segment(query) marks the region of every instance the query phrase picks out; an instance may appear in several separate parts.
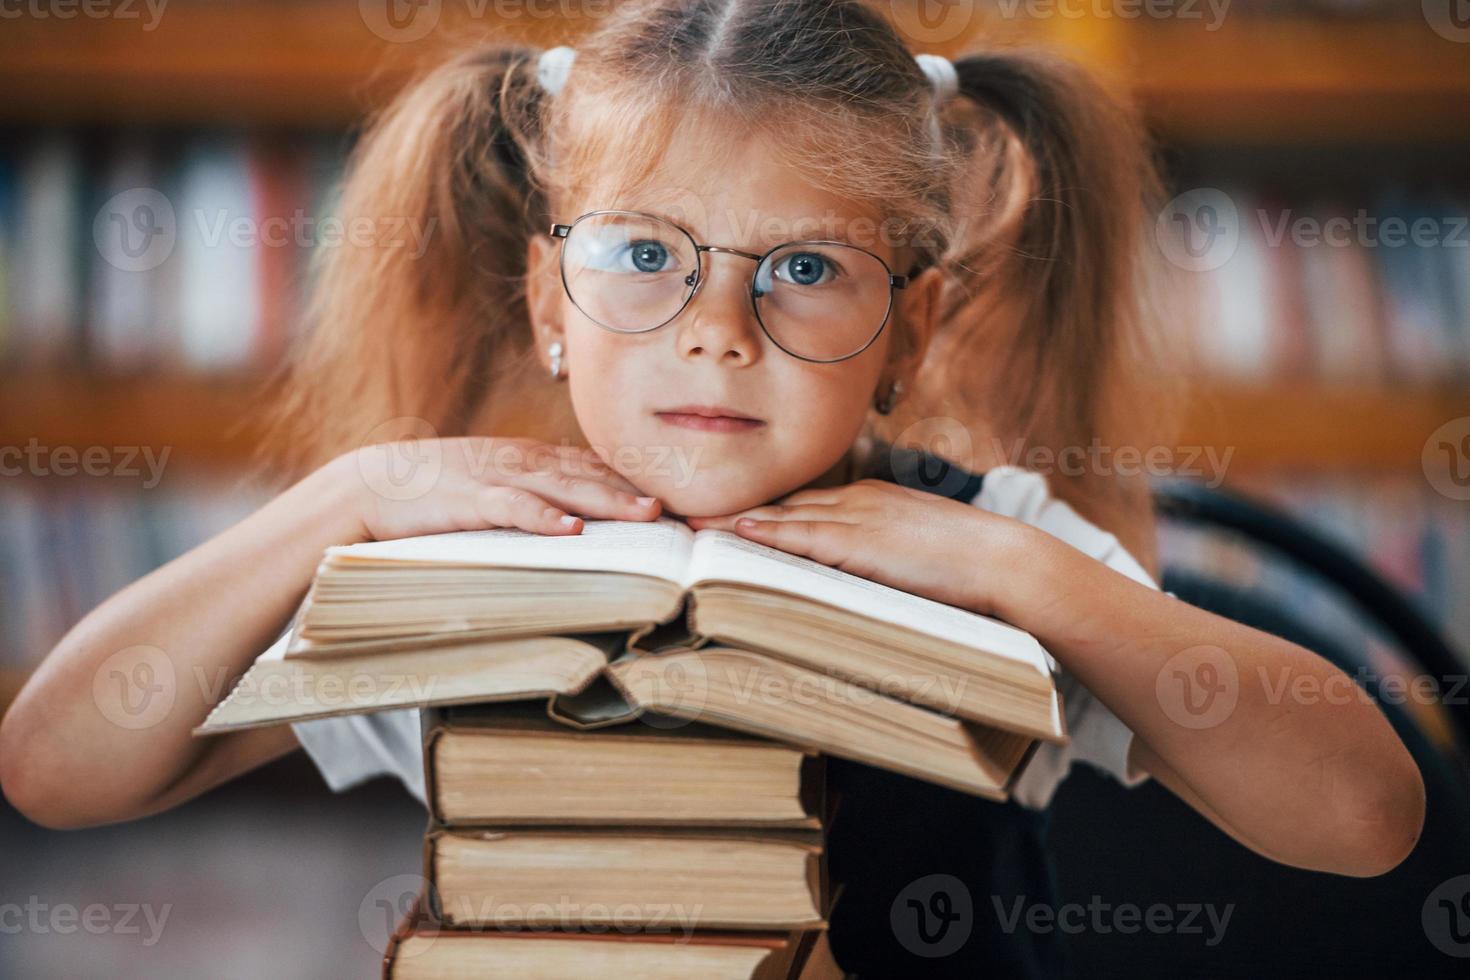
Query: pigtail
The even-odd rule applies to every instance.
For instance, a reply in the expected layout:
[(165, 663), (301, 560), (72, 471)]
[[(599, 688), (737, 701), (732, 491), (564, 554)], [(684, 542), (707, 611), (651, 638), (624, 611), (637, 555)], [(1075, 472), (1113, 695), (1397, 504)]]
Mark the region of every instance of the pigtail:
[(345, 234), (341, 243), (317, 249), (305, 336), (283, 371), (265, 446), (266, 465), (293, 478), (360, 444), (417, 434), (447, 436), (466, 432), (489, 391), (535, 367), (525, 308), (523, 279), (527, 237), (540, 215), (540, 194), (529, 177), (537, 139), (538, 101), (544, 96), (534, 80), (536, 50), (480, 47), (448, 62), (406, 89), (373, 121), (351, 155), (338, 209)]
[(1153, 562), (1152, 520), (1146, 480), (1088, 462), (1080, 473), (1066, 471), (1057, 455), (1068, 447), (1147, 447), (1165, 437), (1172, 410), (1159, 368), (1166, 358), (1149, 299), (1153, 291), (1144, 236), (1162, 195), (1139, 120), (1074, 65), (1050, 57), (1018, 52), (968, 56), (955, 62), (961, 91), (973, 110), (966, 126), (972, 169), (961, 179), (956, 210), (959, 223), (948, 263), (957, 280), (945, 314), (984, 326), (964, 332), (970, 349), (942, 351), (936, 361), (955, 373), (947, 389), (975, 391), (1004, 459), (1022, 465), (1037, 447), (1058, 462), (1048, 475), (1055, 491), (1095, 521), (1118, 534), (1145, 565)]

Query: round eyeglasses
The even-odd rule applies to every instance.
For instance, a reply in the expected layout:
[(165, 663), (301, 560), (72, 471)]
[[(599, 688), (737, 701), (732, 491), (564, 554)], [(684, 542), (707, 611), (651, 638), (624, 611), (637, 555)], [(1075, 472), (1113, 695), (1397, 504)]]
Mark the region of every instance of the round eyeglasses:
[(703, 252), (731, 253), (757, 262), (750, 284), (751, 305), (764, 333), (781, 351), (804, 360), (824, 363), (844, 360), (862, 352), (876, 340), (890, 316), (894, 289), (906, 287), (910, 276), (893, 274), (884, 259), (858, 246), (836, 241), (803, 241), (784, 243), (759, 254), (721, 246), (697, 244), (687, 231), (668, 220), (642, 211), (602, 210), (586, 213), (569, 224), (552, 224), (548, 234), (562, 240), (560, 267), (562, 282), (574, 306), (600, 326), (621, 333), (645, 333), (672, 321), (689, 303), (703, 280)]

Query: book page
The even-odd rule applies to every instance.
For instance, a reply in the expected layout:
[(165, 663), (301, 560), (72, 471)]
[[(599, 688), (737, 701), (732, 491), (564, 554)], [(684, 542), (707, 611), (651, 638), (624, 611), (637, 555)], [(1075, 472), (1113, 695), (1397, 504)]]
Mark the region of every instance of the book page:
[(663, 515), (652, 522), (585, 518), (580, 535), (545, 535), (514, 528), (456, 532), (332, 547), (325, 552), (328, 560), (365, 559), (547, 569), (605, 571), (647, 575), (678, 582), (689, 560), (693, 531), (685, 524)]
[(1049, 672), (1042, 646), (1029, 634), (1002, 621), (919, 596), (833, 568), (803, 556), (791, 554), (721, 529), (708, 528), (697, 531), (683, 583), (686, 589), (705, 581), (737, 582), (793, 594), (853, 613), (1030, 665), (1044, 674)]

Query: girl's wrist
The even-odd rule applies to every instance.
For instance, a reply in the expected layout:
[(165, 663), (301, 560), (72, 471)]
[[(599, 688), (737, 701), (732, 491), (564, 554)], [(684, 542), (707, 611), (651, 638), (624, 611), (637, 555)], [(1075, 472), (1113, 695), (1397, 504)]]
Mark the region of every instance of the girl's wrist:
[(983, 547), (971, 553), (984, 556), (979, 562), (971, 560), (978, 583), (973, 587), (982, 606), (991, 615), (1019, 628), (1034, 632), (1037, 614), (1055, 602), (1059, 583), (1064, 581), (1062, 567), (1065, 563), (1069, 546), (1045, 531), (1020, 521), (1007, 520), (990, 528)]
[(285, 492), (293, 498), (297, 513), (307, 515), (313, 533), (321, 535), (332, 544), (351, 544), (370, 540), (364, 516), (364, 499), (367, 489), (352, 452), (333, 459), (307, 475)]

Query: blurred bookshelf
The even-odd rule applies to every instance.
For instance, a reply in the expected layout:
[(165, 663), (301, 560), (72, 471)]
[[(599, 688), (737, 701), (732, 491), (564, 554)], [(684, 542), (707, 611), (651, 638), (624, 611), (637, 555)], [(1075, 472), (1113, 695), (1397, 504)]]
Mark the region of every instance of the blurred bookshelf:
[[(371, 6), (308, 0), (174, 0), (150, 28), (146, 4), (137, 18), (8, 18), (0, 42), (0, 314), (0, 446), (148, 446), (173, 453), (165, 492), (120, 491), (84, 478), (2, 481), (12, 517), (0, 521), (0, 559), (68, 581), (54, 611), (31, 573), (0, 574), (11, 617), (1, 612), (0, 712), (32, 661), (97, 600), (245, 513), (259, 500), (238, 488), (261, 437), (257, 415), (267, 373), (295, 338), (317, 232), (274, 249), (253, 243), (198, 247), (179, 218), (179, 240), (166, 260), (137, 269), (93, 246), (107, 203), (138, 188), (159, 188), (181, 215), (216, 211), (257, 223), (303, 214), (316, 223), (331, 217), (336, 180), (360, 120), (422, 68), (467, 41), (493, 36), (539, 47), (576, 40), (606, 6), (568, 7), (556, 18), (513, 5), (438, 5), (433, 31), (369, 23)], [(1199, 302), (1181, 328), (1200, 357), (1178, 446), (1231, 451), (1229, 479), (1262, 486), (1304, 479), (1326, 497), (1380, 480), (1425, 488), (1420, 456), (1430, 432), (1470, 411), (1470, 265), (1454, 250), (1316, 249), (1260, 241), (1260, 231), (1285, 210), (1323, 220), (1362, 205), (1377, 213), (1458, 217), (1470, 210), (1463, 149), (1470, 144), (1470, 48), (1435, 33), (1415, 4), (1349, 3), (1350, 14), (1322, 15), (1332, 4), (1238, 0), (1218, 26), (1169, 19), (1016, 15), (1016, 3), (980, 2), (962, 29), (939, 32), (914, 1), (886, 4), (913, 48), (955, 56), (982, 42), (1047, 45), (1073, 56), (1137, 98), (1166, 152), (1191, 163), (1172, 176), (1177, 187), (1221, 186), (1242, 215), (1240, 256), (1194, 276)], [(1315, 178), (1334, 173), (1340, 154), (1363, 151), (1429, 160), (1408, 189), (1342, 179), (1324, 200)], [(49, 552), (73, 539), (85, 555), (89, 534), (130, 534), (125, 558), (65, 567)], [(1408, 559), (1391, 561), (1407, 589), (1470, 595), (1463, 566), (1437, 585)], [(1468, 632), (1467, 600), (1430, 597), (1440, 619)], [(1414, 531), (1467, 537), (1464, 509), (1445, 517)], [(1277, 188), (1273, 168), (1307, 173), (1308, 190)], [(1408, 553), (1365, 532), (1359, 549)], [(1246, 156), (1262, 172), (1242, 179), (1227, 161)], [(1406, 496), (1399, 514), (1427, 509)]]
[[(218, 3), (177, 0), (151, 30), (121, 18), (10, 20), (0, 43), (0, 84), (9, 94), (0, 117), (29, 121), (246, 122), (347, 125), (387, 97), (422, 65), (462, 39), (494, 34), (537, 46), (574, 40), (606, 5), (567, 5), (564, 17), (532, 16), (517, 5), (486, 5), (478, 18), (472, 6), (444, 5), (430, 34), (369, 23), (358, 7), (317, 0), (252, 0)], [(1470, 115), (1470, 62), (1458, 46), (1432, 34), (1421, 16), (1321, 19), (1229, 13), (1219, 24), (1190, 20), (1081, 16), (1030, 18), (1015, 14), (1017, 4), (979, 2), (963, 25), (939, 31), (908, 3), (898, 0), (890, 6), (900, 26), (910, 22), (912, 47), (956, 55), (982, 37), (1059, 46), (1132, 90), (1166, 137), (1194, 141), (1457, 139)]]

